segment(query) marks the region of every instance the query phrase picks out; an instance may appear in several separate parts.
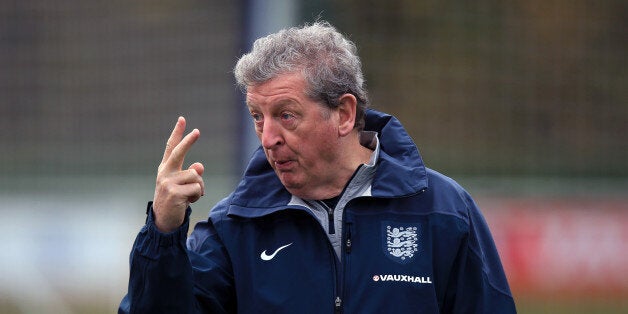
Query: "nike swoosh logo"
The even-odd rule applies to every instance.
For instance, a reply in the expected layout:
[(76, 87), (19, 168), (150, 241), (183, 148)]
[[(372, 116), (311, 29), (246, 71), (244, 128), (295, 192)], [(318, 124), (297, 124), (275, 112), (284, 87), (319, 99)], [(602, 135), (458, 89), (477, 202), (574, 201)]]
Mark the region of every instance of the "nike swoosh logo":
[(266, 250), (265, 250), (261, 253), (260, 258), (265, 261), (269, 261), (272, 260), (279, 251), (291, 245), (293, 243), (289, 243), (289, 244), (282, 246), (276, 249), (271, 255), (267, 255)]

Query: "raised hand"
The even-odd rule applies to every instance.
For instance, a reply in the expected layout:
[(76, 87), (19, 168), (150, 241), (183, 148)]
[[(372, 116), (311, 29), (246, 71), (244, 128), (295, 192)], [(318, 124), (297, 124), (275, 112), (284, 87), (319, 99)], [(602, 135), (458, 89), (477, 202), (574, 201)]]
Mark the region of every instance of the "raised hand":
[(204, 170), (203, 164), (197, 162), (189, 166), (187, 170), (182, 170), (185, 156), (191, 147), (200, 136), (200, 131), (196, 128), (184, 137), (183, 136), (186, 126), (185, 118), (179, 117), (170, 137), (167, 142), (163, 157), (161, 163), (158, 168), (155, 191), (153, 202), (153, 209), (155, 217), (155, 224), (160, 231), (165, 232), (170, 232), (181, 226), (185, 217), (185, 211), (190, 203), (196, 202), (200, 197), (204, 195), (204, 183), (202, 177)]

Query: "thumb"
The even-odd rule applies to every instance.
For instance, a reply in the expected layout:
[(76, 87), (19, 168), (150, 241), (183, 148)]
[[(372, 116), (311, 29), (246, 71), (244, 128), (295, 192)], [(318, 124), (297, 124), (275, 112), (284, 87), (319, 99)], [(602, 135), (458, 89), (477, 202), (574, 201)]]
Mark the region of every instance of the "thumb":
[[(197, 162), (191, 165), (190, 165), (188, 169), (192, 169), (193, 170), (200, 176), (202, 176), (204, 172), (204, 166), (199, 162)], [(204, 184), (202, 178), (200, 178), (200, 182), (198, 182), (200, 186), (201, 190), (200, 195), (190, 200), (191, 203), (196, 202), (200, 197), (204, 195), (204, 189), (205, 191)]]
[(203, 175), (204, 171), (204, 166), (199, 162), (193, 163), (195, 164), (190, 165), (188, 169), (193, 169), (201, 176)]

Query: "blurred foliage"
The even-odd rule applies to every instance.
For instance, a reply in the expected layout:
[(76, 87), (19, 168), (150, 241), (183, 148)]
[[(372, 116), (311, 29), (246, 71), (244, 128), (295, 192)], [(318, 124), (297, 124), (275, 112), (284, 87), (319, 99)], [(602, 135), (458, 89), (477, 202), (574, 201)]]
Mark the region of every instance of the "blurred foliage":
[(363, 62), (373, 107), (388, 111), (398, 116), (417, 142), (428, 165), (451, 173), (476, 175), (628, 176), (628, 40), (628, 3), (619, 0), (601, 1), (583, 0), (571, 1), (442, 1), (366, 1), (345, 0), (326, 3), (336, 24), (356, 42)]
[[(389, 1), (322, 0), (302, 2), (301, 21), (312, 21), (318, 17), (330, 20), (357, 43), (374, 107), (394, 114), (401, 119), (421, 149), (427, 164), (448, 174), (510, 176), (516, 175), (599, 176), (628, 176), (628, 57), (628, 3), (620, 0), (496, 1)], [(190, 158), (207, 162), (207, 173), (233, 174), (237, 169), (240, 122), (237, 108), (240, 104), (230, 71), (241, 50), (241, 2), (226, 6), (215, 2), (180, 1), (92, 2), (61, 0), (53, 4), (40, 0), (24, 2), (12, 1), (0, 3), (0, 141), (0, 174), (44, 174), (153, 173), (166, 137), (178, 115), (186, 115), (204, 133)]]
[(193, 0), (159, 0), (86, 2), (73, 0), (0, 1), (0, 131), (0, 175), (33, 175), (154, 174), (160, 160), (166, 140), (179, 115), (186, 116), (189, 126), (201, 129), (203, 133), (198, 145), (205, 149), (192, 149), (189, 159), (206, 161), (207, 173), (229, 174), (240, 166), (233, 163), (238, 135), (238, 113), (235, 97), (237, 93), (230, 71), (238, 54), (240, 27), (236, 2), (201, 2)]

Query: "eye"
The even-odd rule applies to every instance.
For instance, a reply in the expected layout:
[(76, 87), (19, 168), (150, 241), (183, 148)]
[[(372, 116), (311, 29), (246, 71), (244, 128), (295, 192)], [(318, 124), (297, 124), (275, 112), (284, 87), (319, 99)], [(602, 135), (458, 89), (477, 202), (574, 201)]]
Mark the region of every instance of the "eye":
[(252, 111), (251, 116), (255, 123), (256, 122), (261, 122), (263, 119), (262, 115), (258, 113), (253, 112)]
[(279, 118), (284, 128), (288, 130), (294, 130), (296, 127), (298, 123), (297, 122), (297, 115), (288, 111), (284, 111), (279, 114)]
[(291, 114), (287, 112), (283, 112), (280, 116), (282, 120), (289, 120), (295, 117)]

